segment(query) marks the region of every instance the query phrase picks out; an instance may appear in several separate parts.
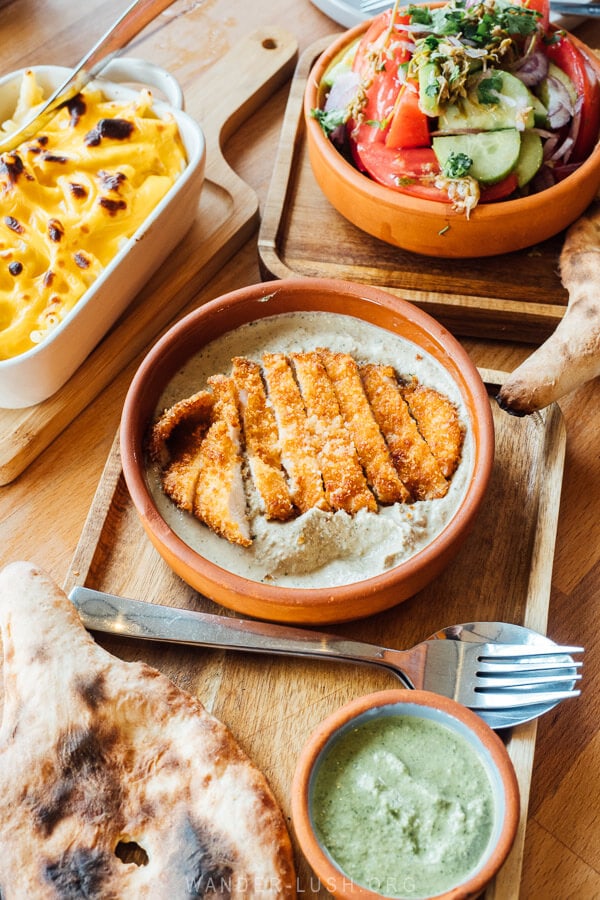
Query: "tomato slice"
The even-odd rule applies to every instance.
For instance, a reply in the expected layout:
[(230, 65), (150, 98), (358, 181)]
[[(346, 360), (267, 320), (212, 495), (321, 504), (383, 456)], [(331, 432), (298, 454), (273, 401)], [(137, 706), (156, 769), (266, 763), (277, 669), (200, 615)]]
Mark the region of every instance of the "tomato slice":
[(410, 80), (401, 87), (396, 100), (390, 126), (385, 139), (386, 146), (397, 148), (416, 148), (428, 145), (431, 141), (429, 129), (429, 118), (419, 107), (419, 89), (416, 81)]
[(397, 149), (388, 147), (381, 143), (363, 142), (357, 141), (352, 144), (354, 158), (359, 168), (381, 184), (398, 189), (398, 179), (420, 178), (427, 175), (439, 173), (439, 164), (432, 148), (426, 147)]
[(505, 178), (494, 184), (480, 188), (480, 203), (486, 203), (504, 199), (514, 192), (518, 186), (518, 181), (517, 176), (514, 172), (508, 174)]
[(399, 192), (413, 195), (423, 199), (450, 202), (446, 192), (435, 187), (430, 180), (420, 180), (439, 172), (439, 164), (431, 147), (395, 149), (386, 146), (382, 143), (376, 143), (368, 142), (352, 142), (352, 149), (354, 160), (358, 168), (380, 184)]
[[(391, 32), (392, 11), (388, 10), (373, 20), (359, 44), (353, 63), (353, 70), (371, 82), (366, 92), (366, 101), (362, 109), (361, 126), (352, 125), (361, 141), (384, 142), (388, 131), (391, 117), (402, 82), (399, 77), (399, 66), (408, 61), (410, 57), (406, 35), (395, 27)], [(373, 75), (373, 58), (389, 41), (389, 47), (383, 58), (384, 62), (380, 69)], [(409, 23), (410, 16), (406, 15), (396, 15), (395, 26)]]
[(575, 87), (579, 98), (581, 98), (580, 121), (580, 126), (570, 158), (574, 162), (580, 161), (586, 158), (592, 150), (598, 139), (600, 128), (600, 84), (591, 64), (566, 35), (562, 35), (555, 41), (547, 45), (547, 54), (550, 59), (569, 76)]

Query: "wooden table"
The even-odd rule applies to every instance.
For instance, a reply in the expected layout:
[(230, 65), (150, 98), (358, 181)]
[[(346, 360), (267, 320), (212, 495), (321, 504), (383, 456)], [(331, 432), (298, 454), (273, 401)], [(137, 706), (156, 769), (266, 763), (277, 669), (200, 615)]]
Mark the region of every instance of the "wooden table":
[[(573, 393), (560, 404), (567, 428), (567, 449), (552, 586), (548, 633), (557, 641), (583, 644), (587, 649), (582, 698), (565, 704), (539, 720), (520, 895), (527, 900), (591, 900), (600, 896), (600, 850), (598, 812), (600, 805), (600, 645), (600, 382), (596, 381)], [(140, 357), (131, 363), (16, 480), (0, 489), (0, 542), (2, 564), (20, 558), (34, 560), (63, 584), (116, 431), (125, 393)], [(135, 43), (131, 55), (146, 56), (171, 70), (186, 88), (250, 31), (261, 25), (280, 25), (295, 35), (301, 51), (318, 38), (341, 29), (306, 0), (235, 2), (228, 0), (178, 0)], [(85, 5), (58, 0), (6, 0), (0, 4), (1, 74), (27, 64), (74, 64), (125, 7), (123, 0), (89, 0)], [(287, 96), (287, 87), (278, 90), (257, 114), (230, 136), (225, 151), (229, 163), (257, 193), (262, 208), (266, 198)], [(251, 238), (195, 298), (194, 305), (232, 289), (260, 280), (255, 237)], [(531, 346), (488, 340), (463, 339), (476, 365), (509, 371), (530, 353)], [(576, 31), (589, 45), (600, 47), (600, 24), (587, 22)]]

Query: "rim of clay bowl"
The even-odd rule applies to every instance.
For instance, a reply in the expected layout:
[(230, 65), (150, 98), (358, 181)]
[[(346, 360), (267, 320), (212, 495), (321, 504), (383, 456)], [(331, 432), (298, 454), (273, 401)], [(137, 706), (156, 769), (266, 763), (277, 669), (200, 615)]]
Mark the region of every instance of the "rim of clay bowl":
[[(397, 212), (413, 213), (436, 222), (450, 218), (455, 227), (462, 222), (464, 215), (450, 210), (450, 205), (440, 201), (428, 200), (397, 192), (375, 181), (359, 171), (338, 151), (324, 134), (320, 125), (309, 111), (318, 106), (320, 80), (328, 66), (348, 44), (366, 32), (372, 19), (360, 23), (338, 36), (316, 59), (308, 76), (304, 98), (304, 118), (310, 150), (310, 142), (329, 168), (334, 170), (336, 176), (361, 197)], [(432, 255), (463, 257), (479, 257), (523, 249), (555, 235), (574, 221), (592, 201), (600, 184), (600, 134), (593, 150), (577, 169), (559, 182), (537, 193), (524, 197), (479, 204), (471, 213), (468, 223), (497, 229), (503, 218), (522, 217), (527, 229), (531, 227), (531, 215), (538, 212), (543, 215), (546, 202), (554, 209), (561, 209), (567, 199), (571, 207), (579, 211), (558, 227), (548, 225), (544, 232), (529, 243), (501, 249), (491, 245), (492, 252), (456, 252), (451, 246), (446, 254), (441, 243), (429, 252), (424, 249), (416, 250), (406, 244), (405, 249)], [(564, 32), (589, 61), (600, 80), (600, 60), (588, 45), (569, 32), (553, 27), (555, 31)], [(338, 190), (332, 183), (323, 192), (329, 195)], [(427, 4), (433, 7), (444, 6), (443, 1)]]
[[(472, 525), (490, 479), (494, 455), (494, 429), (489, 396), (473, 362), (454, 336), (426, 312), (380, 289), (356, 283), (322, 278), (298, 278), (261, 283), (234, 290), (199, 307), (171, 327), (150, 350), (135, 373), (125, 400), (121, 422), (121, 455), (125, 480), (133, 502), (151, 541), (171, 566), (190, 584), (180, 565), (202, 583), (201, 592), (222, 605), (259, 617), (309, 623), (338, 622), (359, 618), (391, 607), (407, 597), (395, 585), (399, 578), (410, 580), (435, 567), (436, 560), (451, 552)], [(253, 581), (219, 566), (188, 546), (166, 523), (157, 508), (147, 483), (144, 448), (146, 435), (162, 390), (186, 360), (207, 342), (245, 323), (277, 313), (307, 311), (331, 311), (359, 318), (401, 335), (406, 330), (408, 339), (423, 345), (450, 372), (469, 408), (475, 444), (472, 475), (461, 504), (442, 531), (428, 545), (393, 568), (370, 578), (335, 587), (301, 588), (276, 586)], [(397, 331), (374, 320), (377, 315), (392, 316), (399, 323)], [(392, 595), (384, 602), (376, 602), (385, 589)], [(217, 583), (220, 595), (217, 599), (211, 589)]]
[[(397, 707), (391, 714), (402, 715), (408, 706), (413, 708), (412, 714), (418, 715), (414, 708), (438, 710), (440, 717), (433, 720), (460, 734), (471, 743), (487, 770), (494, 769), (497, 777), (489, 779), (497, 785), (493, 789), (496, 796), (498, 783), (502, 785), (503, 803), (499, 812), (501, 824), (496, 827), (496, 840), (486, 851), (474, 872), (458, 885), (434, 896), (436, 900), (455, 900), (478, 895), (497, 873), (511, 849), (519, 823), (520, 811), (520, 799), (517, 777), (507, 749), (501, 739), (476, 713), (453, 700), (427, 691), (395, 689), (371, 693), (352, 700), (325, 718), (311, 733), (300, 753), (291, 785), (291, 806), (293, 826), (302, 851), (316, 875), (333, 895), (341, 900), (378, 900), (382, 895), (358, 884), (338, 867), (324, 851), (312, 825), (310, 803), (311, 778), (321, 754), (333, 744), (339, 731), (355, 719), (369, 720), (371, 710), (375, 717), (387, 708)], [(475, 741), (465, 736), (465, 731), (470, 732)]]

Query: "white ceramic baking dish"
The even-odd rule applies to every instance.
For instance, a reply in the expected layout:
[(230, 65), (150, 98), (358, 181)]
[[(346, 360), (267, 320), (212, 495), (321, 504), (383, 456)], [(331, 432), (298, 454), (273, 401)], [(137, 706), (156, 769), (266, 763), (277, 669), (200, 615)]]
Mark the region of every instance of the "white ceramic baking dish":
[[(56, 329), (36, 347), (9, 360), (0, 360), (0, 408), (19, 408), (32, 406), (48, 398), (64, 385), (191, 226), (196, 214), (204, 176), (206, 152), (204, 135), (199, 125), (183, 111), (183, 96), (179, 84), (168, 72), (143, 60), (120, 58), (110, 63), (96, 82), (109, 100), (129, 99), (140, 90), (126, 85), (141, 84), (152, 87), (155, 100), (153, 107), (158, 116), (171, 113), (176, 119), (187, 156), (187, 165), (173, 186)], [(15, 108), (23, 73), (22, 69), (0, 78), (0, 122), (10, 118)], [(56, 66), (31, 66), (47, 96), (70, 74), (68, 69)]]

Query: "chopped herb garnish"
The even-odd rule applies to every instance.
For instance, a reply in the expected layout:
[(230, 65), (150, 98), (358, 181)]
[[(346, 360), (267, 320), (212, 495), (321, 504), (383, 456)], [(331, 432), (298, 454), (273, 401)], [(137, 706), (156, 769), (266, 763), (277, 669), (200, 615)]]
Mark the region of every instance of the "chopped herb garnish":
[(502, 76), (498, 74), (488, 77), (482, 78), (477, 85), (477, 96), (480, 103), (486, 105), (490, 105), (497, 104), (499, 99), (498, 96), (502, 89)]
[(467, 175), (472, 165), (472, 160), (467, 154), (460, 152), (459, 153), (451, 152), (443, 166), (443, 174), (449, 178), (462, 178)]
[(410, 17), (411, 24), (423, 24), (427, 25), (431, 24), (432, 19), (431, 14), (428, 8), (423, 6), (411, 6), (408, 7), (408, 13)]
[(327, 137), (338, 127), (344, 124), (347, 118), (347, 113), (345, 109), (325, 111), (321, 109), (312, 109), (310, 115), (318, 121)]

